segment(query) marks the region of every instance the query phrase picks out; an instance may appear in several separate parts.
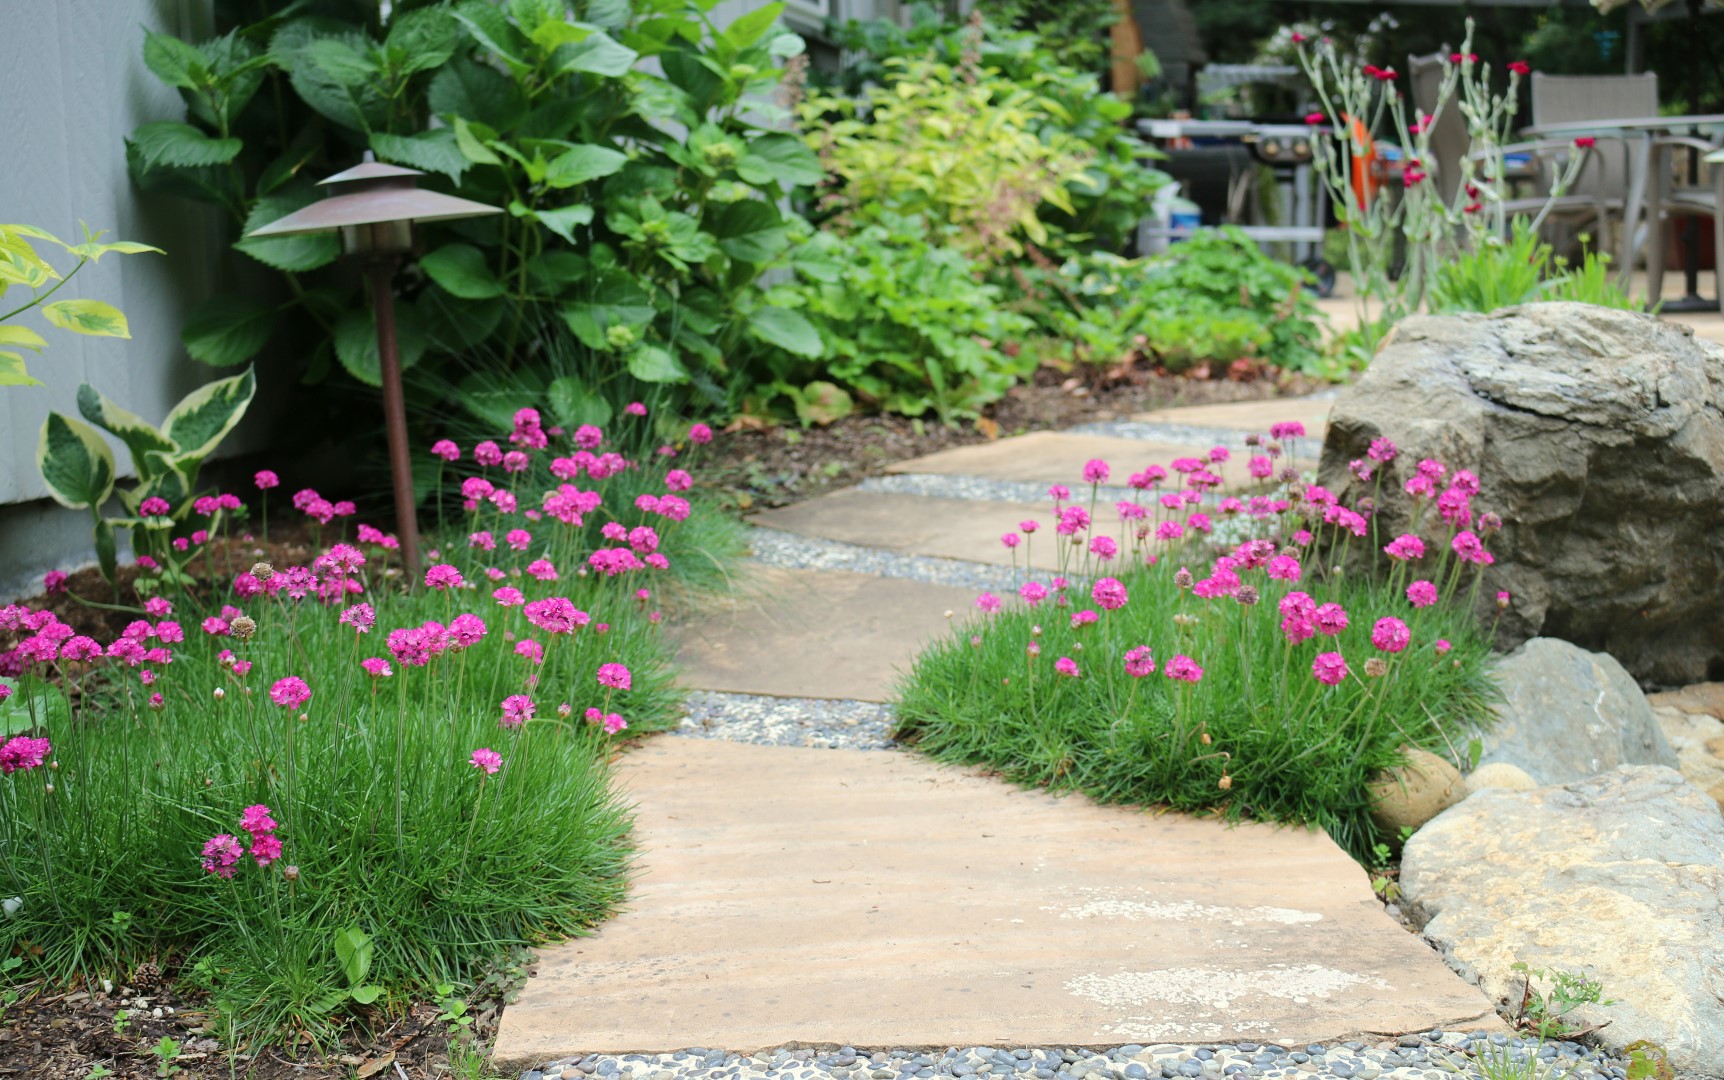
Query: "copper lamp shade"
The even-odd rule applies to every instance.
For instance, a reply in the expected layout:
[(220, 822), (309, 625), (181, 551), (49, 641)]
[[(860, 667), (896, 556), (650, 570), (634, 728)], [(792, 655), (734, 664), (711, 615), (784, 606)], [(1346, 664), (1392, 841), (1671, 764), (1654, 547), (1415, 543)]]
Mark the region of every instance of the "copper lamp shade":
[(500, 208), (417, 188), (418, 170), (376, 162), (368, 150), (361, 164), (319, 182), (331, 190), (330, 196), (248, 233), (251, 238), (339, 231), (344, 252), (364, 259), (372, 296), (378, 338), (380, 378), (386, 422), (400, 546), (410, 586), (419, 576), (419, 559), (416, 507), (407, 439), (405, 405), (396, 340), (392, 279), (398, 258), (413, 249), (413, 222), (457, 219), (500, 213)]

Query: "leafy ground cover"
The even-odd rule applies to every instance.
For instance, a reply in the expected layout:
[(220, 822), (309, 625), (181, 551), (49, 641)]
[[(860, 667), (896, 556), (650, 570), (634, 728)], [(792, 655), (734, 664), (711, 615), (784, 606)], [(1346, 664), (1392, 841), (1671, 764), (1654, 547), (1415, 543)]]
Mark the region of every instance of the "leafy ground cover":
[[(1055, 484), (1052, 521), (1030, 520), (1001, 540), (1017, 554), (1056, 546), (1057, 574), (1026, 573), (1013, 604), (985, 592), (976, 602), (981, 615), (921, 655), (899, 689), (900, 737), (941, 759), (985, 764), (1020, 782), (1080, 790), (1099, 799), (1322, 827), (1363, 862), (1380, 839), (1366, 786), (1375, 773), (1399, 763), (1409, 744), (1453, 755), (1487, 716), (1489, 637), (1471, 619), (1470, 593), (1489, 554), (1472, 528), (1477, 479), (1458, 471), (1439, 498), (1435, 484), (1447, 471), (1434, 461), (1407, 470), (1426, 536), (1378, 537), (1369, 518), (1273, 463), (1282, 445), (1273, 438), (1254, 449), (1248, 469), (1259, 482), (1230, 495), (1217, 477), (1226, 449), (1133, 474), (1128, 483), (1141, 494), (1112, 506), (1097, 505), (1097, 485), (1110, 477), (1106, 462), (1090, 462), (1077, 492)], [(1341, 575), (1348, 548), (1383, 548), (1393, 569), (1376, 579)], [(1386, 460), (1357, 464), (1396, 493), (1393, 447), (1382, 447)]]

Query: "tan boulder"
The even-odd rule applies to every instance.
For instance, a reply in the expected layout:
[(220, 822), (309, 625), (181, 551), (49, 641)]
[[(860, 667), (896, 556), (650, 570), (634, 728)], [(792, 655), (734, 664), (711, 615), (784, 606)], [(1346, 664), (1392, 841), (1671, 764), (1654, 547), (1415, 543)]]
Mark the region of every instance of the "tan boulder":
[(1666, 739), (1677, 754), (1679, 771), (1692, 783), (1705, 792), (1724, 810), (1724, 721), (1713, 715), (1665, 705), (1655, 705), (1653, 710)]
[(1382, 829), (1393, 834), (1404, 828), (1417, 829), (1465, 796), (1466, 786), (1458, 769), (1445, 759), (1422, 749), (1402, 747), (1406, 760), (1403, 765), (1380, 774), (1369, 786), (1373, 818)]
[(1516, 766), (1505, 762), (1493, 762), (1484, 764), (1466, 776), (1466, 785), (1469, 793), (1487, 789), (1520, 790), (1531, 790), (1539, 785), (1528, 773)]
[(1704, 714), (1724, 721), (1724, 683), (1713, 682), (1692, 684), (1673, 691), (1660, 692), (1648, 695), (1648, 701), (1656, 708), (1661, 706), (1672, 707), (1691, 714)]

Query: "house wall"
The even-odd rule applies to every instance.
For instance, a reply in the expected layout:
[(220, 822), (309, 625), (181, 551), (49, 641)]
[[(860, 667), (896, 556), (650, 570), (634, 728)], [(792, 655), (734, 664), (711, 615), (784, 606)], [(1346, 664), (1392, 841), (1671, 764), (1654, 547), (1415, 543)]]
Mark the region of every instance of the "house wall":
[[(75, 392), (85, 380), (147, 419), (160, 419), (180, 396), (211, 377), (211, 370), (188, 359), (177, 337), (186, 310), (210, 292), (220, 243), (218, 223), (208, 212), (179, 200), (137, 195), (126, 174), (123, 137), (141, 123), (183, 117), (179, 95), (160, 84), (141, 62), (142, 26), (196, 38), (208, 33), (209, 0), (53, 0), (47, 3), (8, 3), (0, 13), (4, 63), (0, 63), (0, 100), (7, 103), (0, 167), (0, 219), (40, 227), (68, 241), (80, 238), (80, 219), (109, 236), (160, 246), (167, 255), (108, 255), (70, 280), (54, 298), (97, 298), (116, 305), (129, 317), (131, 340), (84, 337), (49, 327), (34, 311), (18, 318), (49, 340), (42, 354), (26, 354), (30, 370), (45, 387), (0, 389), (0, 600), (34, 591), (44, 570), (92, 562), (88, 513), (68, 511), (47, 500), (34, 459), (38, 433), (49, 409), (76, 415)], [(15, 286), (0, 303), (7, 311), (29, 298), (27, 291)], [(131, 471), (125, 448), (113, 442), (122, 473)]]

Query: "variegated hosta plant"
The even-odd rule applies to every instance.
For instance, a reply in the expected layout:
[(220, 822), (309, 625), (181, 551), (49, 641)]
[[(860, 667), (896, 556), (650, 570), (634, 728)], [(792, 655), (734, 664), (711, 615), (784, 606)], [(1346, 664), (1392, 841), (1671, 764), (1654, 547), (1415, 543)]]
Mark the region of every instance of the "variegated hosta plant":
[[(83, 228), (85, 241), (71, 245), (43, 230), (28, 225), (0, 224), (0, 386), (40, 386), (41, 382), (29, 374), (20, 348), (40, 352), (48, 342), (33, 329), (11, 322), (31, 308), (39, 307), (39, 314), (52, 326), (86, 335), (130, 338), (129, 328), (124, 314), (112, 305), (94, 299), (66, 299), (49, 302), (50, 297), (85, 266), (109, 252), (129, 254), (146, 252), (163, 253), (158, 248), (130, 241), (98, 242), (102, 233)], [(78, 263), (63, 275), (30, 244), (30, 240), (47, 241), (78, 257)], [(13, 307), (5, 307), (4, 297), (13, 286), (21, 286), (31, 291), (30, 300)]]
[[(77, 402), (84, 421), (51, 411), (43, 424), (37, 452), (38, 465), (51, 497), (70, 509), (89, 509), (94, 520), (96, 552), (104, 576), (112, 582), (116, 566), (116, 528), (132, 528), (134, 550), (154, 557), (165, 577), (183, 576), (183, 560), (176, 559), (171, 538), (175, 528), (185, 524), (193, 511), (197, 477), (202, 464), (244, 415), (255, 393), (254, 374), (249, 367), (243, 374), (201, 386), (174, 406), (159, 429), (111, 401), (87, 383), (80, 387)], [(117, 472), (112, 452), (96, 426), (118, 437), (130, 450), (138, 477), (136, 486), (117, 493), (126, 515), (106, 518), (100, 509), (114, 493)], [(213, 516), (206, 529), (218, 526)]]

